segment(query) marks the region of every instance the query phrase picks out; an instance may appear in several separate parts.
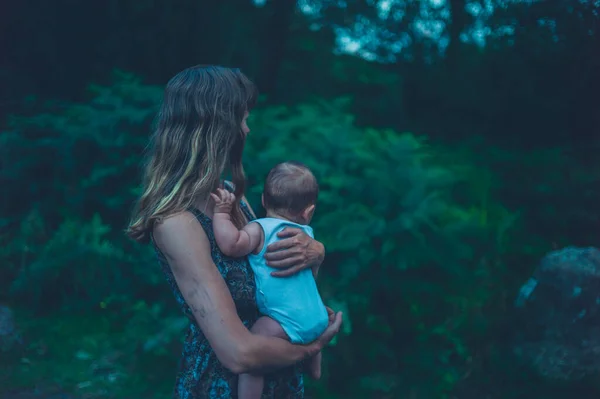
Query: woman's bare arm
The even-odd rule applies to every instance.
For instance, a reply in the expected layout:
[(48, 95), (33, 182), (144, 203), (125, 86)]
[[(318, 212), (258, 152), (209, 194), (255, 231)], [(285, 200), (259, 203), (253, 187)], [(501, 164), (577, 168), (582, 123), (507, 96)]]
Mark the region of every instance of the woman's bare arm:
[(255, 335), (249, 332), (238, 317), (232, 297), (223, 279), (211, 258), (210, 244), (202, 227), (191, 213), (184, 212), (168, 218), (154, 228), (155, 242), (167, 259), (179, 288), (186, 302), (192, 311), (196, 320), (221, 363), (236, 374), (250, 372), (266, 372), (294, 364), (319, 352), (333, 337), (339, 331), (342, 316), (340, 312), (323, 335), (311, 345), (294, 345), (282, 339)]

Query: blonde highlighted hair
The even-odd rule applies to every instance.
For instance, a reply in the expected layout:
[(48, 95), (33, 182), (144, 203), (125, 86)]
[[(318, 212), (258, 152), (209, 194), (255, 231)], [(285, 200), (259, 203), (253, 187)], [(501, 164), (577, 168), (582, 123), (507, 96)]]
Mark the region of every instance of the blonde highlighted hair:
[(143, 192), (136, 205), (127, 233), (131, 238), (139, 242), (148, 242), (155, 223), (165, 217), (190, 208), (196, 201), (208, 199), (211, 192), (219, 186), (224, 171), (229, 170), (238, 202), (232, 213), (234, 223), (241, 228), (246, 221), (238, 204), (245, 191), (245, 177), (242, 161), (245, 136), (241, 129), (241, 123), (246, 113), (254, 106), (257, 96), (257, 88), (240, 70), (216, 66), (195, 66), (180, 72), (168, 82), (148, 151), (143, 182)]

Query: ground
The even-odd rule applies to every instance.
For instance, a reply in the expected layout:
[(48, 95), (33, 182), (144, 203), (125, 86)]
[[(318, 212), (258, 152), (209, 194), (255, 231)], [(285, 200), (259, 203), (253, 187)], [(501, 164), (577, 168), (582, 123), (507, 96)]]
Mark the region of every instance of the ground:
[(101, 315), (64, 317), (64, 315), (35, 318), (15, 312), (24, 342), (8, 353), (3, 353), (0, 365), (0, 397), (4, 399), (44, 399), (159, 398), (169, 397), (174, 381), (177, 357), (172, 351), (145, 351), (140, 348), (138, 336), (151, 336), (147, 331), (135, 331), (131, 326), (123, 328), (110, 317)]

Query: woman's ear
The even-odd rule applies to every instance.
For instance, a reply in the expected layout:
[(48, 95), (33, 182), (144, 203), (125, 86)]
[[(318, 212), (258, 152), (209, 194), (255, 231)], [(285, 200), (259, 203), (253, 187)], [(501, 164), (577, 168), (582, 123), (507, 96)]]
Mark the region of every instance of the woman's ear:
[(261, 194), (261, 203), (263, 207), (263, 208), (267, 209), (265, 207), (264, 194)]

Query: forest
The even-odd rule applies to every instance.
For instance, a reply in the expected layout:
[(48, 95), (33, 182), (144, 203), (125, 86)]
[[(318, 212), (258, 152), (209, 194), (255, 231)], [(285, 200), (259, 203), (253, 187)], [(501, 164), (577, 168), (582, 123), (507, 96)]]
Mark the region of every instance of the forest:
[(248, 199), (260, 215), (261, 186), (269, 169), (281, 160), (301, 160), (314, 171), (321, 190), (312, 227), (328, 251), (317, 282), (326, 305), (345, 313), (342, 331), (324, 352), (322, 380), (307, 383), (307, 399), (459, 399), (590, 399), (600, 397), (600, 374), (584, 378), (551, 378), (538, 372), (513, 349), (521, 325), (514, 304), (520, 289), (549, 252), (568, 247), (600, 247), (600, 2), (594, 0), (230, 0), (126, 1), (10, 0), (4, 3), (0, 26), (4, 57), (0, 64), (0, 399), (155, 399), (171, 397), (187, 319), (179, 310), (151, 247), (132, 242), (124, 233), (140, 188), (143, 156), (166, 82), (178, 72), (197, 63), (238, 67), (257, 84), (262, 96), (250, 116), (244, 160), (248, 181)]

